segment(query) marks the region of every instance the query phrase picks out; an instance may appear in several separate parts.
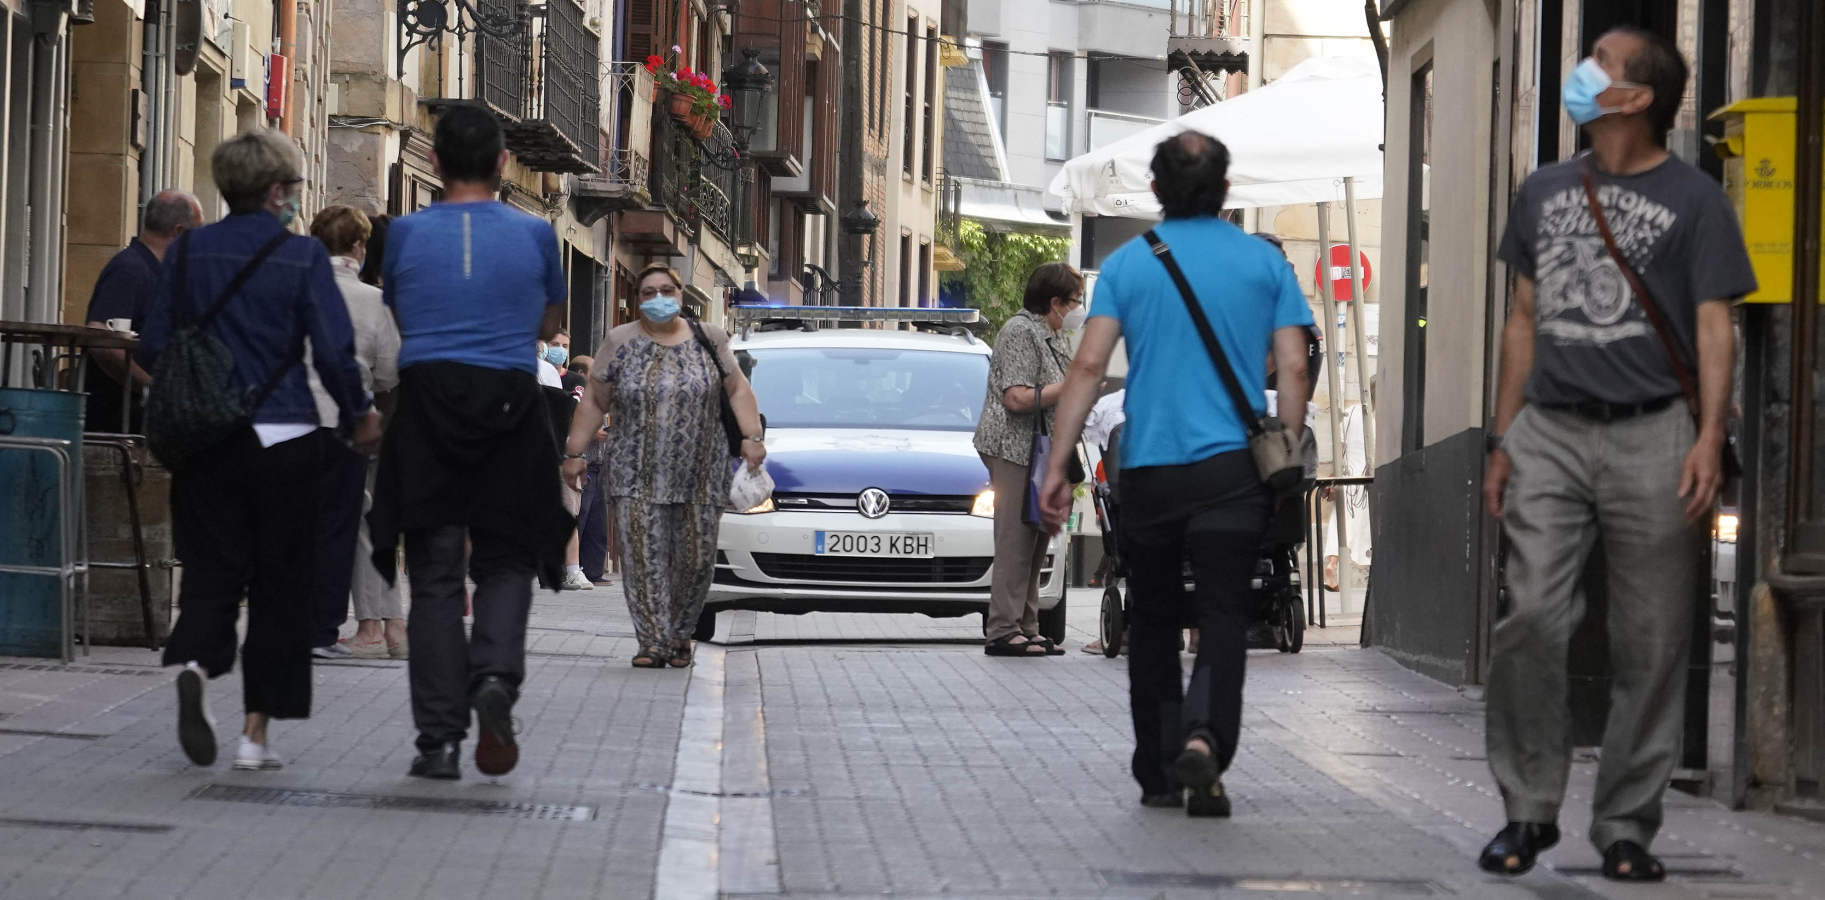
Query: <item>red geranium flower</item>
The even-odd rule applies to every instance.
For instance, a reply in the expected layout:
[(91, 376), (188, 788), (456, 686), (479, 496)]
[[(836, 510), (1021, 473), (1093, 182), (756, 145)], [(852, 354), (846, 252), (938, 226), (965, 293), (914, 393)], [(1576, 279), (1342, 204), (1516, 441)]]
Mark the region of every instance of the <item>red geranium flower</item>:
[(649, 71), (654, 70), (663, 65), (663, 58), (657, 55), (649, 55), (646, 59), (645, 66)]
[(726, 95), (720, 95), (717, 102), (725, 109), (729, 109), (732, 108), (732, 99)]

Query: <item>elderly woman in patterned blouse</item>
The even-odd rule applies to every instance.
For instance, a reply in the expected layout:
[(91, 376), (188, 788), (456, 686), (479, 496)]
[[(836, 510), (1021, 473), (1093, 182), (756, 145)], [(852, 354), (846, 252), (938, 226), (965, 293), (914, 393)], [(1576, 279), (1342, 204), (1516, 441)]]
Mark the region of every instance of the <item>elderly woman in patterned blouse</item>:
[(988, 393), (973, 444), (989, 469), (991, 485), (996, 497), (994, 524), (995, 560), (985, 632), (987, 655), (1030, 657), (1061, 654), (1063, 650), (1038, 634), (1038, 587), (1048, 535), (1022, 521), (1033, 437), (1040, 414), (1049, 424), (1070, 358), (1059, 333), (1081, 326), (1085, 316), (1082, 275), (1064, 262), (1040, 264), (1030, 275), (1024, 294), (1023, 309), (1003, 325), (996, 339), (989, 375)]
[(654, 264), (641, 272), (637, 282), (640, 315), (636, 321), (612, 329), (595, 356), (584, 397), (578, 405), (565, 447), (564, 475), (568, 483), (580, 487), (585, 451), (607, 412), (611, 421), (601, 487), (613, 511), (613, 526), (624, 564), (624, 589), (640, 649), (632, 664), (641, 668), (686, 667), (692, 663), (691, 636), (711, 585), (720, 517), (727, 506), (733, 471), (720, 418), (720, 394), (727, 394), (742, 430), (741, 454), (747, 465), (758, 470), (766, 456), (756, 400), (722, 329), (681, 317), (682, 282), (671, 268)]

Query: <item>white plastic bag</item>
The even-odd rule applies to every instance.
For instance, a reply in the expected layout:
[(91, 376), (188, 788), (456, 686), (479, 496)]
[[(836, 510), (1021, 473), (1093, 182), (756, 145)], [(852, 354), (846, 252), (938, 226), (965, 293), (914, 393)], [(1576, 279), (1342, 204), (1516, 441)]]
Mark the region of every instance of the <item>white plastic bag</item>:
[(763, 466), (756, 470), (743, 462), (738, 468), (731, 485), (729, 497), (731, 508), (737, 511), (746, 511), (761, 505), (770, 497), (775, 487), (774, 482)]

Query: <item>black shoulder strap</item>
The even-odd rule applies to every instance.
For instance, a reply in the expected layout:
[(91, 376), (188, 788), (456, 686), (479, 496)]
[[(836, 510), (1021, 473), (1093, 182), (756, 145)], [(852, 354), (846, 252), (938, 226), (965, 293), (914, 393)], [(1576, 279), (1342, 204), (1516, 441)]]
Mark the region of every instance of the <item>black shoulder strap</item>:
[(1264, 430), (1247, 397), (1188, 281), (1167, 246), (1154, 230), (1150, 229), (1144, 235), (1154, 254), (1162, 263), (1180, 293), (1195, 326), (1226, 388), (1238, 416), (1250, 436), (1261, 434)]
[(688, 324), (694, 336), (695, 340), (709, 355), (718, 373), (719, 381), (726, 378), (728, 374), (725, 370), (715, 347), (702, 329), (698, 321), (694, 319), (687, 319)]
[[(265, 260), (293, 235), (288, 232), (282, 232), (263, 245), (218, 295), (206, 312), (195, 323), (197, 328), (206, 328), (253, 275)], [(184, 297), (183, 291), (187, 288), (187, 243), (181, 248), (174, 270), (175, 283), (179, 291), (174, 297)], [(190, 236), (188, 231), (179, 238), (183, 242)]]

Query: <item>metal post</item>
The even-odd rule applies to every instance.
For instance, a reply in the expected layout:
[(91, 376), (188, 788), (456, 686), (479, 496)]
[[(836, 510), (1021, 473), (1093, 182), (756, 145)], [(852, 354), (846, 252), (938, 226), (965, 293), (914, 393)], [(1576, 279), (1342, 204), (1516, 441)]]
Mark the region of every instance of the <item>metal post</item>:
[(1787, 507), (1785, 520), (1787, 553), (1825, 554), (1825, 547), (1800, 547), (1804, 532), (1815, 513), (1812, 493), (1812, 456), (1814, 449), (1813, 382), (1816, 359), (1820, 263), (1821, 223), (1818, 199), (1825, 179), (1821, 158), (1825, 143), (1825, 49), (1820, 46), (1825, 30), (1825, 18), (1814, 3), (1799, 3), (1798, 8), (1799, 78), (1797, 101), (1792, 303), (1792, 351), (1790, 381), (1791, 410), (1788, 455)]
[[(1336, 363), (1323, 366), (1327, 374), (1333, 454), (1333, 476), (1341, 475), (1345, 460), (1344, 438), (1339, 404), (1342, 400), (1342, 390)], [(1333, 489), (1332, 507), (1338, 540), (1340, 600), (1347, 606), (1351, 583), (1348, 568), (1348, 546), (1342, 497)], [(1317, 228), (1319, 248), (1319, 275), (1327, 271), (1329, 248), (1328, 218), (1329, 202), (1317, 203)], [(1327, 279), (1321, 277), (1315, 279), (1324, 312), (1326, 327), (1334, 330), (1336, 318), (1336, 306)], [(1331, 353), (1335, 340), (1324, 342), (1324, 352)], [(1322, 590), (1322, 558), (1320, 584)]]
[[(1364, 325), (1366, 314), (1362, 308), (1365, 298), (1360, 261), (1362, 257), (1358, 240), (1354, 185), (1353, 177), (1346, 177), (1344, 181), (1347, 231), (1350, 254), (1349, 267), (1351, 274), (1352, 301), (1348, 307), (1349, 323), (1357, 362), (1365, 469), (1362, 475), (1372, 475), (1375, 470), (1375, 445), (1374, 412), (1371, 397)], [(1367, 485), (1363, 487), (1366, 514), (1373, 522), (1373, 505), (1372, 492)]]

